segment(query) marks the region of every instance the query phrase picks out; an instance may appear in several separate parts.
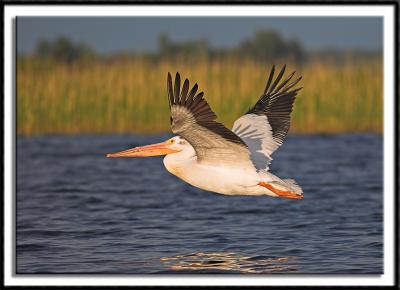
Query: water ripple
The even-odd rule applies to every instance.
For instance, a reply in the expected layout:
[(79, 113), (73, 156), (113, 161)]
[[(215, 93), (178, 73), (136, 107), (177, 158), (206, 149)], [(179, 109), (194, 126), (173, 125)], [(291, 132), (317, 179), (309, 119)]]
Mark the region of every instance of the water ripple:
[(283, 146), (275, 153), (271, 168), (278, 176), (296, 178), (304, 190), (305, 199), (296, 201), (267, 197), (232, 197), (215, 194), (192, 187), (168, 173), (163, 167), (162, 158), (118, 159), (106, 159), (103, 154), (132, 146), (157, 142), (170, 136), (120, 135), (40, 136), (29, 138), (17, 137), (17, 273), (129, 273), (134, 274), (153, 273), (227, 273), (231, 274), (300, 273), (383, 273), (382, 135), (351, 134), (345, 135), (289, 135)]

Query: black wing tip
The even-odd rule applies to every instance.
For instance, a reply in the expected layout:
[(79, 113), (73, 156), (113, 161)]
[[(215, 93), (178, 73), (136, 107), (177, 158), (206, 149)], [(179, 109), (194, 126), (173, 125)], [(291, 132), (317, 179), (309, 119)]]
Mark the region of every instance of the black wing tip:
[[(173, 83), (172, 90), (172, 95), (173, 97), (176, 93), (175, 89), (181, 90), (184, 86), (188, 86), (190, 89), (186, 97), (190, 99), (190, 97), (194, 99), (203, 98), (204, 94), (204, 92), (202, 91), (196, 94), (196, 91), (197, 93), (199, 87), (197, 82), (192, 86), (190, 88), (190, 80), (186, 77), (182, 83), (181, 80), (182, 82), (181, 76), (179, 72), (176, 72), (175, 79), (173, 79), (171, 73), (169, 72), (167, 73), (167, 77), (168, 85)], [(176, 104), (180, 104), (180, 98), (173, 103)], [(192, 97), (191, 95), (192, 92)]]
[(279, 74), (274, 78), (276, 67), (273, 63), (270, 73), (268, 77), (267, 84), (263, 94), (254, 106), (249, 109), (245, 114), (253, 114), (262, 115), (266, 113), (265, 110), (270, 104), (270, 102), (289, 95), (294, 99), (297, 93), (302, 88), (293, 88), (299, 83), (303, 76), (299, 76), (299, 77), (293, 81), (292, 79), (296, 72), (295, 70), (282, 81), (283, 76), (285, 72), (287, 66), (285, 63), (280, 70)]
[[(175, 74), (175, 81), (178, 77), (180, 80), (180, 73), (177, 71)], [(168, 71), (168, 76), (172, 78), (172, 74), (169, 72)]]
[(167, 87), (169, 90), (170, 84), (172, 84), (172, 77), (170, 73), (171, 72), (168, 72), (167, 77)]
[(180, 73), (178, 72), (176, 72), (175, 77), (175, 83), (178, 79), (180, 82)]
[(290, 92), (292, 92), (296, 94), (297, 94), (297, 92), (303, 89), (305, 87), (301, 87), (297, 88)]
[[(299, 76), (296, 80), (292, 81), (291, 81), (296, 72), (295, 70), (288, 75), (283, 81), (281, 81), (286, 69), (287, 65), (285, 64), (284, 64), (281, 69), (273, 84), (268, 93), (271, 95), (276, 95), (282, 92), (283, 93), (287, 93), (287, 90), (299, 83), (303, 76)], [(275, 67), (275, 65), (273, 65), (273, 70)]]
[[(171, 75), (168, 71), (168, 91), (170, 103), (170, 108), (176, 106), (185, 107), (193, 116), (197, 124), (206, 128), (215, 134), (216, 134), (231, 142), (247, 147), (243, 140), (236, 135), (219, 122), (215, 121), (217, 117), (204, 97), (204, 91), (197, 92), (199, 87), (196, 82), (189, 91), (190, 81), (186, 78), (182, 85), (179, 72), (176, 73), (174, 83)], [(170, 121), (173, 125), (174, 119), (171, 115)]]
[[(167, 74), (167, 80), (170, 79), (172, 80), (172, 73), (168, 71)], [(180, 79), (180, 74), (178, 71), (175, 73), (175, 82), (176, 80), (176, 79)]]
[(181, 82), (181, 76), (179, 72), (176, 72), (174, 80), (172, 77), (172, 75), (169, 71), (167, 74), (167, 82), (168, 96), (170, 100), (170, 107), (173, 105), (180, 105), (186, 107), (190, 106), (191, 103), (200, 96), (201, 97), (205, 94), (202, 92), (196, 95), (198, 89), (198, 85), (196, 82), (189, 91), (190, 86), (190, 82), (188, 78)]

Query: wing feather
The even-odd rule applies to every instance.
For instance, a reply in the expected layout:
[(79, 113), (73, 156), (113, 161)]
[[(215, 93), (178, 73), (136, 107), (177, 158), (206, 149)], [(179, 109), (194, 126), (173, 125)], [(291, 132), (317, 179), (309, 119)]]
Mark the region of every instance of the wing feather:
[(294, 102), (298, 92), (301, 88), (291, 89), (301, 81), (301, 77), (291, 81), (296, 72), (291, 73), (285, 80), (281, 81), (285, 71), (286, 65), (282, 69), (274, 81), (275, 66), (273, 66), (267, 81), (264, 93), (253, 107), (244, 115), (235, 121), (232, 131), (238, 135), (248, 146), (251, 153), (251, 158), (257, 169), (268, 169), (268, 166), (272, 159), (271, 155), (283, 142), (286, 136), (290, 126), (290, 115), (292, 111)]
[(199, 162), (216, 164), (217, 163), (225, 164), (234, 162), (249, 166), (253, 166), (250, 160), (250, 153), (246, 145), (242, 139), (222, 124), (216, 121), (217, 117), (204, 98), (204, 93), (201, 92), (196, 95), (198, 88), (196, 83), (189, 92), (189, 82), (186, 78), (180, 91), (180, 77), (179, 73), (176, 74), (174, 86), (172, 84), (172, 77), (168, 72), (167, 83), (167, 88), (171, 114), (171, 126), (173, 133), (180, 135), (188, 141), (194, 148)]

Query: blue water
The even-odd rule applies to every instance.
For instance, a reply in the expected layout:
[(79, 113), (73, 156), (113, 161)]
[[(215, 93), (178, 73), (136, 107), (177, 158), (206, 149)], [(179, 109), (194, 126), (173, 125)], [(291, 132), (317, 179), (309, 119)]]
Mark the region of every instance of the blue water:
[(252, 273), (383, 273), (382, 206), (382, 135), (294, 135), (288, 136), (284, 144), (273, 156), (272, 171), (282, 178), (295, 178), (303, 188), (305, 199), (298, 200), (263, 197), (224, 196), (194, 188), (165, 171), (160, 157), (129, 159), (105, 158), (105, 154), (134, 146), (162, 141), (170, 136), (109, 135), (17, 137), (17, 248), (16, 259), (17, 273)]

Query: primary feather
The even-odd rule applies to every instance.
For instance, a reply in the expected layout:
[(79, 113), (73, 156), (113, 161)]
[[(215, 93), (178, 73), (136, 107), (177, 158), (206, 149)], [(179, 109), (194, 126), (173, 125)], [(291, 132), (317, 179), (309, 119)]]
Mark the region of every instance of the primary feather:
[(272, 159), (271, 155), (283, 142), (286, 136), (290, 126), (290, 115), (292, 111), (294, 101), (300, 88), (293, 89), (294, 86), (299, 83), (301, 77), (291, 81), (295, 73), (290, 74), (284, 81), (281, 81), (285, 71), (285, 65), (281, 70), (274, 81), (275, 66), (273, 66), (269, 75), (267, 83), (264, 92), (254, 106), (244, 115), (235, 121), (233, 127), (232, 131), (238, 135), (247, 145), (251, 153), (250, 157), (257, 169), (267, 169)]
[(205, 99), (203, 91), (197, 94), (198, 85), (196, 83), (189, 93), (189, 82), (186, 78), (181, 91), (180, 88), (180, 77), (179, 73), (176, 74), (174, 87), (172, 84), (172, 77), (168, 72), (167, 83), (169, 102), (171, 113), (171, 126), (173, 133), (181, 136), (187, 140), (193, 147), (200, 163), (213, 163), (220, 162), (221, 164), (225, 163), (248, 164), (250, 161), (249, 157), (250, 153), (244, 141), (238, 136), (222, 124), (216, 121), (216, 116)]

